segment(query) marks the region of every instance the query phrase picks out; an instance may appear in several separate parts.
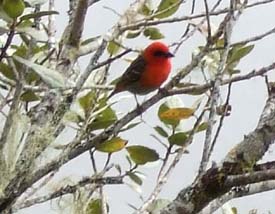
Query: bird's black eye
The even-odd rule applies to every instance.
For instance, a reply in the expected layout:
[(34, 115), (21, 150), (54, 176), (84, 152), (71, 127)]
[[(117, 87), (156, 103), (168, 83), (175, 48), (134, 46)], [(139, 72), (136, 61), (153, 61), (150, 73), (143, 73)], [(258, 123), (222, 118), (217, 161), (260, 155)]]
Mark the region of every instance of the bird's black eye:
[(161, 57), (165, 57), (166, 55), (166, 53), (162, 51), (159, 50), (154, 52), (154, 56)]
[(157, 57), (168, 58), (174, 57), (174, 55), (173, 54), (169, 52), (166, 52), (159, 50), (156, 51), (152, 54)]

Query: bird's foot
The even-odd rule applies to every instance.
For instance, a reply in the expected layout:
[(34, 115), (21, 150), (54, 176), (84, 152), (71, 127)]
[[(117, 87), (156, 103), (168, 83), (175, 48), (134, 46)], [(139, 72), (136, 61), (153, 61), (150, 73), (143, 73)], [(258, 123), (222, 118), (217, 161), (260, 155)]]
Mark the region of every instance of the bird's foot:
[(139, 115), (140, 113), (141, 117), (143, 112), (143, 107), (138, 103), (137, 102), (136, 109)]
[(140, 114), (140, 118), (142, 122), (143, 120), (143, 108), (137, 101), (136, 110), (138, 114), (139, 116)]
[(136, 106), (136, 110), (138, 114), (139, 116), (140, 114), (141, 121), (144, 121), (142, 115), (143, 117), (143, 113), (144, 111), (142, 105), (139, 104), (136, 94), (135, 95)]

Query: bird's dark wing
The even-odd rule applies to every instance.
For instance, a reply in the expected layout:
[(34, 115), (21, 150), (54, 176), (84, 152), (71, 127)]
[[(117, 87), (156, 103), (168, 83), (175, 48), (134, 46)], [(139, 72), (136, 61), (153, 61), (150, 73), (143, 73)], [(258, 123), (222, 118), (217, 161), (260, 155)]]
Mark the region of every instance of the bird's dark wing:
[(134, 60), (126, 70), (117, 83), (115, 88), (112, 93), (107, 97), (109, 98), (113, 96), (113, 95), (122, 91), (128, 90), (131, 91), (131, 88), (135, 88), (138, 87), (139, 84), (138, 83), (145, 69), (146, 63), (143, 56), (141, 55)]
[(146, 63), (143, 56), (141, 55), (137, 57), (130, 65), (122, 76), (120, 80), (121, 83), (126, 85), (131, 84), (138, 81), (141, 77), (141, 76), (145, 69)]

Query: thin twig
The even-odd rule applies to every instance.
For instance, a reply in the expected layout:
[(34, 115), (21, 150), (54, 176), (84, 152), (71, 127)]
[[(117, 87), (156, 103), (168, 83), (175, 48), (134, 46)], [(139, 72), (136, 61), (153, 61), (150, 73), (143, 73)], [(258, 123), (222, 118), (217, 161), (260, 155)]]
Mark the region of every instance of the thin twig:
[(272, 29), (265, 32), (261, 34), (257, 35), (253, 37), (251, 37), (247, 39), (237, 42), (231, 44), (231, 46), (232, 46), (240, 44), (244, 44), (257, 41), (262, 39), (270, 35), (275, 33), (275, 27), (272, 28)]
[(102, 0), (89, 0), (88, 3), (89, 7), (98, 2)]
[(99, 68), (97, 66), (97, 62), (99, 58), (103, 53), (107, 45), (107, 41), (103, 39), (101, 44), (100, 46), (97, 50), (92, 58), (91, 58), (89, 63), (85, 71), (81, 75), (78, 80), (74, 89), (72, 93), (74, 97), (76, 95), (84, 84), (86, 80), (87, 80), (91, 73), (95, 68)]
[(222, 74), (225, 67), (230, 47), (231, 37), (233, 25), (233, 15), (231, 10), (228, 14), (230, 18), (225, 26), (225, 31), (224, 35), (225, 45), (223, 53), (222, 53), (219, 65), (217, 69), (217, 72), (215, 77), (214, 84), (211, 94), (210, 111), (209, 113), (208, 126), (206, 130), (205, 138), (202, 157), (199, 169), (199, 175), (206, 170), (209, 159), (209, 150), (211, 145), (212, 139), (212, 131), (214, 126), (215, 120), (217, 102), (219, 98), (220, 94), (220, 88), (222, 80)]
[(0, 59), (0, 63), (6, 55), (6, 52), (9, 47), (10, 46), (12, 41), (15, 34), (15, 30), (16, 22), (15, 20), (10, 27), (10, 29), (5, 45), (1, 48)]
[[(161, 24), (169, 23), (173, 23), (185, 21), (189, 21), (193, 19), (196, 19), (205, 17), (206, 14), (205, 13), (201, 13), (201, 14), (192, 15), (166, 19), (160, 20), (152, 20), (154, 21), (143, 20), (139, 22), (131, 24), (125, 26), (120, 29), (121, 31), (122, 32), (144, 26), (151, 26)], [(275, 2), (275, 0), (264, 0), (266, 1), (262, 1), (256, 2), (246, 5), (245, 9), (252, 8), (256, 6), (267, 4)], [(226, 8), (214, 12), (210, 12), (209, 15), (210, 16), (215, 16), (225, 14), (229, 12), (230, 10), (230, 8)]]
[(94, 157), (94, 152), (91, 148), (89, 151), (89, 152), (92, 165), (94, 173), (97, 173), (97, 169), (96, 164)]
[[(49, 50), (55, 50), (55, 45), (56, 41), (55, 36), (56, 31), (55, 26), (55, 16), (53, 15), (49, 15), (48, 18), (48, 32), (47, 30), (48, 36), (48, 40)], [(49, 4), (48, 8), (49, 8), (48, 10), (50, 11), (54, 11), (55, 9), (55, 0), (49, 0), (49, 1), (48, 5)], [(52, 55), (50, 54), (49, 54), (50, 56)]]
[[(191, 38), (192, 34), (193, 36), (195, 32), (202, 26), (205, 21), (206, 18), (204, 17), (205, 18), (201, 20), (190, 33), (188, 28), (187, 31), (183, 34), (178, 42), (172, 44), (171, 46), (176, 46), (174, 51), (172, 52), (175, 53), (176, 53), (185, 41), (186, 41), (190, 38)], [(210, 13), (215, 11), (216, 9), (219, 5), (221, 1), (218, 1), (213, 7), (210, 12)], [(207, 43), (208, 42), (210, 45), (211, 41), (209, 39), (212, 37), (208, 37)], [(188, 23), (189, 29), (192, 24), (190, 23)], [(208, 16), (210, 16), (209, 14), (208, 12)]]
[(99, 188), (100, 197), (101, 201), (101, 214), (106, 214), (108, 213), (107, 208), (107, 204), (105, 195), (103, 190), (103, 186), (101, 185)]
[(228, 88), (228, 90), (225, 104), (224, 105), (225, 108), (223, 114), (221, 116), (218, 127), (213, 140), (211, 144), (210, 143), (210, 147), (208, 155), (208, 160), (209, 160), (212, 153), (214, 149), (214, 147), (216, 143), (220, 132), (222, 127), (223, 127), (223, 122), (227, 113), (228, 108), (229, 104), (230, 97), (231, 93), (231, 89), (232, 83), (229, 83)]
[(205, 115), (205, 110), (203, 110), (197, 119), (193, 127), (193, 128), (188, 137), (186, 145), (183, 146), (178, 149), (176, 155), (166, 171), (165, 173), (163, 168), (162, 171), (164, 172), (161, 172), (157, 180), (156, 186), (148, 198), (143, 204), (137, 211), (137, 214), (145, 214), (148, 207), (157, 197), (160, 192), (167, 181), (170, 175), (175, 168), (185, 151), (187, 146), (191, 144), (193, 140), (194, 135), (199, 125), (202, 120), (204, 113)]
[(207, 0), (204, 0), (205, 11), (206, 17), (207, 27), (207, 31), (208, 35), (207, 36), (207, 40), (211, 38), (211, 24), (210, 20), (209, 9)]
[(16, 114), (20, 107), (20, 97), (23, 87), (23, 78), (22, 74), (18, 72), (14, 63), (12, 59), (8, 57), (8, 61), (13, 71), (16, 76), (16, 86), (14, 94), (13, 99), (9, 112), (7, 119), (6, 119), (2, 134), (0, 140), (0, 151), (2, 151), (4, 147), (8, 140), (8, 136), (9, 136), (12, 125), (17, 121), (15, 119), (16, 115)]
[(164, 156), (163, 162), (159, 171), (158, 175), (158, 179), (164, 174), (164, 170), (166, 167), (168, 163), (169, 156), (171, 155), (171, 151), (173, 147), (174, 146), (170, 144), (166, 151), (165, 158)]
[(17, 210), (25, 208), (32, 206), (36, 204), (43, 203), (47, 201), (52, 200), (56, 198), (58, 198), (63, 195), (76, 193), (75, 192), (81, 187), (83, 187), (90, 184), (103, 185), (112, 185), (123, 184), (123, 179), (121, 176), (113, 177), (101, 177), (97, 175), (90, 178), (85, 178), (80, 181), (76, 184), (72, 185), (67, 185), (63, 187), (62, 187), (55, 191), (49, 194), (24, 201), (24, 203), (22, 204), (17, 205), (13, 210)]

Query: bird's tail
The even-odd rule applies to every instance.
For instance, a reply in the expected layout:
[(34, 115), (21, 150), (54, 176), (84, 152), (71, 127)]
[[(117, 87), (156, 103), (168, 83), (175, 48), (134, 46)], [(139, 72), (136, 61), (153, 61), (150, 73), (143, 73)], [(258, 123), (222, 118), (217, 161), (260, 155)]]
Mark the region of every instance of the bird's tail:
[(110, 94), (110, 95), (106, 98), (109, 99), (114, 95), (123, 91), (125, 91), (125, 89), (123, 85), (124, 84), (117, 84), (115, 88)]

